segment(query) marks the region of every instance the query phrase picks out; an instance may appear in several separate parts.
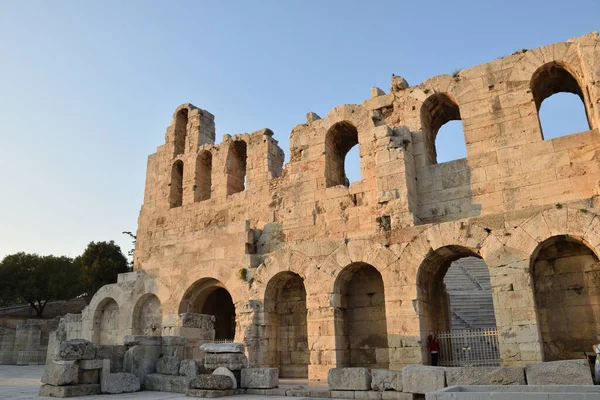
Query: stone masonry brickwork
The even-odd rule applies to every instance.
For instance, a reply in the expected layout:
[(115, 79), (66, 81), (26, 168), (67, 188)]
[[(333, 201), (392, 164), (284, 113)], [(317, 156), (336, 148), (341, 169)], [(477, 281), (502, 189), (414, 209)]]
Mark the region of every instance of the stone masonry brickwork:
[[(250, 367), (278, 367), (282, 376), (326, 380), (329, 369), (336, 367), (400, 368), (409, 364), (429, 364), (428, 332), (450, 329), (449, 297), (442, 281), (452, 262), (465, 257), (481, 258), (487, 266), (502, 362), (506, 366), (549, 360), (580, 358), (598, 340), (600, 307), (600, 225), (598, 196), (600, 189), (600, 36), (595, 32), (567, 41), (517, 53), (451, 75), (436, 76), (414, 87), (395, 75), (389, 94), (375, 87), (370, 98), (357, 105), (339, 105), (322, 118), (312, 112), (290, 132), (290, 162), (286, 163), (271, 129), (225, 136), (216, 145), (214, 115), (187, 103), (177, 107), (163, 143), (148, 159), (144, 201), (139, 215), (134, 272), (120, 275), (118, 283), (102, 287), (82, 314), (81, 336), (100, 344), (121, 344), (125, 335), (183, 336), (196, 345), (217, 339), (245, 343)], [(544, 99), (558, 92), (574, 93), (582, 100), (590, 130), (545, 141), (537, 113)], [(467, 158), (438, 164), (435, 140), (439, 128), (450, 120), (462, 120)], [(343, 167), (347, 152), (359, 145), (361, 180), (349, 184)]]

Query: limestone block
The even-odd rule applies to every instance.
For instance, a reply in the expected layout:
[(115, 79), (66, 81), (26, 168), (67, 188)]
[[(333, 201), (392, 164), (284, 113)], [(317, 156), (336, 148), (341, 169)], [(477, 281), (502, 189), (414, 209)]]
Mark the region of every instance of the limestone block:
[(231, 379), (232, 383), (232, 389), (237, 389), (238, 387), (238, 383), (237, 379), (233, 373), (228, 369), (224, 367), (219, 367), (213, 371), (213, 375), (222, 375), (227, 376)]
[(408, 365), (402, 370), (403, 391), (410, 393), (424, 394), (428, 392), (442, 389), (446, 386), (445, 381), (445, 368), (439, 367), (416, 365)]
[(179, 336), (163, 336), (162, 339), (162, 345), (165, 346), (185, 346), (188, 342), (187, 338)]
[(204, 361), (202, 360), (189, 359), (181, 360), (179, 371), (179, 375), (186, 376), (196, 376), (200, 374), (204, 371)]
[(186, 393), (189, 387), (189, 384), (193, 377), (189, 377), (168, 375), (156, 374), (150, 374), (145, 377), (145, 384), (144, 386), (146, 390), (150, 390), (181, 393)]
[(180, 359), (176, 357), (172, 357), (168, 356), (169, 357), (163, 357), (159, 358), (156, 364), (156, 372), (160, 374), (169, 375), (179, 375)]
[(139, 378), (141, 382), (145, 382), (146, 375), (156, 372), (156, 364), (160, 356), (160, 346), (134, 346), (126, 351), (123, 363), (123, 371), (134, 374)]
[(244, 368), (241, 372), (241, 388), (265, 389), (276, 388), (278, 385), (279, 368)]
[(96, 349), (96, 358), (101, 360), (108, 359), (110, 360), (110, 372), (114, 373), (119, 372), (124, 372), (123, 367), (125, 352), (127, 351), (127, 347), (123, 345), (95, 345)]
[(102, 369), (104, 365), (104, 360), (100, 359), (95, 359), (97, 360), (81, 360), (79, 363), (79, 368), (83, 370), (91, 370)]
[(202, 345), (201, 344), (200, 349), (208, 353), (244, 353), (244, 343), (224, 343), (220, 344), (212, 343), (206, 343)]
[(233, 383), (230, 377), (223, 375), (206, 374), (202, 374), (195, 377), (190, 381), (190, 388), (197, 389), (225, 390), (229, 389), (233, 389)]
[(99, 384), (100, 382), (100, 370), (98, 369), (90, 369), (86, 370), (82, 369), (79, 369), (78, 378), (78, 383), (81, 384)]
[(76, 383), (78, 379), (78, 364), (74, 361), (53, 361), (45, 365), (44, 372), (40, 382), (56, 386), (68, 385)]
[(40, 386), (39, 396), (43, 397), (43, 396), (59, 398), (76, 397), (80, 396), (97, 395), (101, 393), (100, 384), (78, 385), (60, 386), (56, 386), (45, 384)]
[(189, 397), (208, 398), (215, 398), (227, 396), (231, 396), (234, 394), (233, 390), (217, 390), (195, 389), (188, 389), (185, 395)]
[(382, 395), (380, 391), (355, 391), (354, 394), (354, 399), (361, 400), (380, 400), (382, 399)]
[(143, 345), (144, 346), (160, 346), (162, 343), (162, 337), (158, 336), (154, 336), (132, 335), (126, 335), (124, 338), (124, 345), (127, 346)]
[(331, 393), (331, 398), (346, 399), (354, 399), (355, 391), (349, 390), (332, 390)]
[(182, 327), (198, 328), (203, 329), (213, 329), (214, 325), (215, 317), (211, 315), (192, 313), (183, 313), (179, 315), (179, 320), (177, 324)]
[(371, 372), (372, 379), (371, 382), (371, 386), (372, 390), (381, 391), (389, 390), (402, 391), (402, 372), (384, 369), (372, 369)]
[(232, 371), (236, 370), (240, 370), (247, 366), (247, 359), (245, 355), (240, 353), (207, 353), (204, 360), (204, 364), (205, 368), (210, 369), (215, 369), (219, 367), (225, 367)]
[(448, 386), (469, 385), (526, 385), (524, 371), (522, 367), (454, 367), (446, 369), (446, 380)]
[(331, 368), (328, 373), (328, 384), (330, 390), (342, 390), (346, 391), (361, 390), (371, 390), (371, 374), (367, 368)]
[(557, 361), (538, 363), (526, 364), (525, 369), (526, 380), (528, 385), (593, 385), (593, 381), (589, 367), (586, 360), (571, 360)]
[(103, 373), (101, 380), (101, 389), (102, 393), (114, 394), (123, 393), (127, 393), (139, 391), (141, 386), (139, 378), (133, 374), (120, 372), (122, 373)]
[(63, 341), (59, 343), (58, 358), (62, 360), (90, 360), (96, 358), (96, 351), (93, 344), (87, 340), (83, 339), (72, 339), (74, 340)]

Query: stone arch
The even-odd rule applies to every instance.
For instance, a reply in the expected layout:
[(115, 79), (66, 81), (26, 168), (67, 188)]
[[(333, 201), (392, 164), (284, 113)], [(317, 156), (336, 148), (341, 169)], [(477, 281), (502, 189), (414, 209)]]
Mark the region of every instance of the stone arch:
[(208, 150), (203, 150), (198, 155), (196, 159), (195, 174), (194, 199), (195, 202), (206, 200), (211, 198), (212, 184), (212, 153)]
[(354, 146), (359, 145), (358, 132), (357, 127), (346, 121), (334, 123), (326, 133), (325, 142), (325, 158), (326, 156), (325, 171), (326, 187), (331, 187), (339, 185), (349, 186), (349, 181), (346, 174), (345, 163), (347, 154)]
[(160, 300), (154, 293), (146, 293), (140, 297), (134, 306), (132, 320), (132, 331), (134, 335), (155, 336), (161, 336), (162, 330), (162, 309)]
[(247, 161), (247, 143), (243, 140), (235, 140), (230, 143), (226, 163), (227, 185), (227, 195), (229, 195), (244, 191), (246, 187)]
[(531, 256), (530, 266), (533, 283), (539, 330), (543, 349), (544, 361), (581, 358), (584, 351), (589, 351), (598, 340), (597, 336), (600, 329), (600, 266), (597, 252), (580, 238), (568, 235), (555, 235), (541, 242)]
[(358, 367), (385, 368), (389, 367), (388, 341), (385, 302), (385, 293), (382, 275), (376, 268), (369, 264), (358, 262), (346, 266), (337, 277), (334, 286), (332, 301), (335, 309), (334, 318), (337, 358), (336, 363), (338, 367)]
[(584, 87), (567, 65), (562, 62), (552, 61), (540, 66), (532, 75), (530, 82), (531, 91), (536, 107), (538, 114), (538, 119), (540, 126), (540, 131), (543, 137), (542, 123), (539, 117), (539, 112), (543, 101), (556, 94), (563, 93), (570, 93), (578, 96), (582, 103), (589, 130), (591, 127), (591, 116), (584, 93)]
[(111, 297), (105, 297), (100, 301), (95, 309), (93, 316), (93, 333), (92, 342), (98, 344), (119, 344), (119, 319), (120, 321), (119, 307), (116, 301)]
[(170, 208), (178, 207), (182, 206), (183, 202), (183, 184), (184, 164), (182, 160), (177, 160), (173, 165), (171, 171), (171, 176), (169, 196), (169, 200)]
[(212, 315), (216, 318), (214, 323), (216, 340), (233, 340), (235, 335), (236, 327), (236, 312), (234, 303), (231, 294), (221, 282), (213, 278), (203, 278), (194, 282), (186, 291), (179, 305), (179, 314), (184, 313), (195, 313)]
[(426, 154), (430, 164), (437, 164), (437, 159), (436, 138), (439, 130), (442, 126), (451, 121), (461, 120), (461, 116), (459, 106), (456, 100), (449, 94), (436, 92), (428, 97), (422, 104), (420, 114), (422, 131)]
[(272, 353), (266, 357), (270, 365), (279, 368), (281, 378), (308, 378), (309, 357), (307, 319), (306, 291), (302, 277), (294, 272), (282, 271), (273, 276), (266, 286), (264, 298), (264, 306), (267, 342), (267, 352)]
[(184, 107), (177, 110), (175, 114), (174, 121), (175, 119), (174, 128), (174, 156), (176, 156), (184, 153), (186, 144), (187, 137), (188, 123), (188, 107)]

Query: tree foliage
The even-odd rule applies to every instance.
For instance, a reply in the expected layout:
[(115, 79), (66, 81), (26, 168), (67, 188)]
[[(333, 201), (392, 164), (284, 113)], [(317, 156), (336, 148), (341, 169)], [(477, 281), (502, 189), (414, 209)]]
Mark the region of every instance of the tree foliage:
[(5, 257), (0, 264), (0, 281), (3, 282), (0, 286), (2, 293), (2, 301), (6, 304), (23, 301), (27, 302), (36, 312), (37, 316), (41, 317), (48, 301), (70, 299), (81, 294), (80, 275), (77, 267), (71, 258), (60, 256), (42, 256), (20, 252)]
[(74, 262), (81, 270), (81, 281), (88, 297), (91, 298), (102, 286), (116, 282), (118, 274), (130, 271), (129, 265), (119, 246), (114, 243), (114, 241), (108, 242), (91, 242), (87, 247), (83, 254), (75, 259)]

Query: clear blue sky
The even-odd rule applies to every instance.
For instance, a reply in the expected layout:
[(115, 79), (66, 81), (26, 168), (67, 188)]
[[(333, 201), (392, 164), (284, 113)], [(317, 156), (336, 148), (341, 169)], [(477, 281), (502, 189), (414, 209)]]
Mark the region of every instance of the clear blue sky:
[[(523, 48), (535, 48), (599, 29), (600, 4), (599, 0), (488, 1), (254, 1), (26, 1), (0, 1), (0, 184), (0, 256), (19, 251), (75, 256), (81, 253), (89, 241), (114, 240), (126, 251), (130, 246), (122, 230), (135, 230), (143, 195), (146, 159), (161, 143), (175, 107), (188, 101), (215, 114), (218, 143), (223, 134), (250, 132), (263, 127), (271, 127), (285, 152), (289, 153), (288, 135), (293, 126), (304, 121), (308, 110), (323, 116), (334, 106), (345, 103), (359, 103), (368, 97), (372, 85), (389, 90), (391, 73), (405, 77), (412, 86), (430, 77), (487, 62)], [(557, 124), (565, 119), (555, 116)]]

